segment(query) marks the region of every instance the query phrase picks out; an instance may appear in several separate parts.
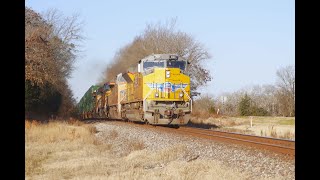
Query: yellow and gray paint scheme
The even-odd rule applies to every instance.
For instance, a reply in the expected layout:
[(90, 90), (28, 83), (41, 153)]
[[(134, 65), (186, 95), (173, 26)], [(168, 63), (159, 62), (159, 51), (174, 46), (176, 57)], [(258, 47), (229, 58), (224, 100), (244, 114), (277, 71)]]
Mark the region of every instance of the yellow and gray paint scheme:
[[(104, 103), (97, 103), (100, 107), (96, 109), (103, 110), (104, 114), (108, 114), (107, 118), (119, 118), (132, 121), (142, 121), (150, 124), (159, 125), (184, 125), (188, 123), (190, 119), (190, 114), (192, 110), (192, 100), (190, 96), (190, 78), (187, 73), (188, 71), (188, 62), (175, 54), (152, 54), (140, 60), (135, 66), (130, 68), (127, 72), (118, 74), (115, 81), (115, 85), (110, 86), (111, 88), (111, 94), (108, 90), (103, 97), (105, 98)], [(101, 96), (95, 96), (97, 99)]]
[(192, 110), (192, 100), (190, 97), (190, 77), (186, 74), (188, 62), (180, 58), (179, 56), (170, 54), (158, 54), (154, 55), (151, 55), (139, 61), (139, 69), (143, 76), (143, 102), (144, 120), (151, 124), (175, 124), (180, 125), (187, 124), (190, 118), (190, 114)]

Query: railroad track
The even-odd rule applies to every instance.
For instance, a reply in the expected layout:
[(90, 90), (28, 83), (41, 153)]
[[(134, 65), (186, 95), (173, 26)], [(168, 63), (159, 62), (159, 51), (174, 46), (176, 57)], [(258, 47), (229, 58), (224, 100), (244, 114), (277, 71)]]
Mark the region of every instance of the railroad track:
[[(189, 127), (182, 126), (178, 128), (170, 128), (161, 126), (143, 125), (134, 123), (130, 123), (130, 124), (141, 127), (155, 129), (169, 132), (173, 133), (177, 133), (185, 135), (189, 135), (193, 137), (203, 138), (207, 139), (232, 143), (249, 146), (256, 148), (267, 150), (287, 155), (291, 157), (295, 157), (295, 141), (275, 138), (264, 137), (237, 133), (220, 131), (208, 129)], [(86, 120), (85, 123), (91, 123), (102, 122), (106, 119), (94, 119), (92, 120)], [(123, 122), (123, 121), (115, 119), (111, 120), (114, 121)]]
[(262, 149), (271, 150), (271, 151), (289, 155), (290, 156), (294, 157), (295, 155), (295, 141), (282, 139), (265, 137), (236, 133), (213, 130), (185, 127), (180, 127), (177, 131), (199, 137), (203, 138), (212, 139), (231, 142), (234, 143), (246, 145)]

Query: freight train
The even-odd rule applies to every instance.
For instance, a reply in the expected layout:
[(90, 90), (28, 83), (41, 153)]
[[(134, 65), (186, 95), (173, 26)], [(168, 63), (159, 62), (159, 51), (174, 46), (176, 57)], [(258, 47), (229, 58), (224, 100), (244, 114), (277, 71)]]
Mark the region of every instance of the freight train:
[(184, 125), (188, 123), (190, 119), (190, 115), (192, 111), (192, 102), (190, 88), (190, 78), (188, 74), (188, 68), (189, 62), (176, 54), (152, 54), (140, 60), (133, 66), (129, 68), (126, 72), (118, 74), (113, 81), (107, 82), (102, 85), (95, 85), (91, 86), (81, 99), (77, 106), (82, 119), (100, 118), (119, 119), (127, 121), (136, 121), (156, 125)]

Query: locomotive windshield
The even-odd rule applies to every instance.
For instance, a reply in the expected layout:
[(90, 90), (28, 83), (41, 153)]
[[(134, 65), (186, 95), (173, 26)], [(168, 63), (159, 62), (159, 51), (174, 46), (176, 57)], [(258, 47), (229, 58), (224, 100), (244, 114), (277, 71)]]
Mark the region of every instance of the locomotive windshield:
[(183, 71), (187, 70), (186, 69), (186, 61), (168, 60), (162, 60), (160, 61), (147, 61), (143, 62), (143, 71), (147, 71), (154, 68), (165, 68), (163, 67), (172, 68), (179, 68)]
[(143, 64), (143, 70), (146, 71), (146, 70), (158, 67), (163, 68), (164, 66), (164, 61), (145, 61)]
[(186, 66), (186, 62), (184, 61), (167, 61), (167, 67), (170, 68), (179, 68), (183, 71), (184, 71)]

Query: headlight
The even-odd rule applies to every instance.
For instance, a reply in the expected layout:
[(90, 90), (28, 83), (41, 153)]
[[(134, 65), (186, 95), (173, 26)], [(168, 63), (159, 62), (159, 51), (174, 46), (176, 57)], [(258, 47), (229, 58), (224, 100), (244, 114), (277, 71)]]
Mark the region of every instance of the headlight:
[(159, 94), (157, 93), (155, 93), (155, 97), (159, 97)]
[(183, 97), (184, 94), (182, 93), (181, 92), (179, 96), (182, 97)]
[(166, 77), (169, 78), (170, 76), (170, 71), (166, 71)]

